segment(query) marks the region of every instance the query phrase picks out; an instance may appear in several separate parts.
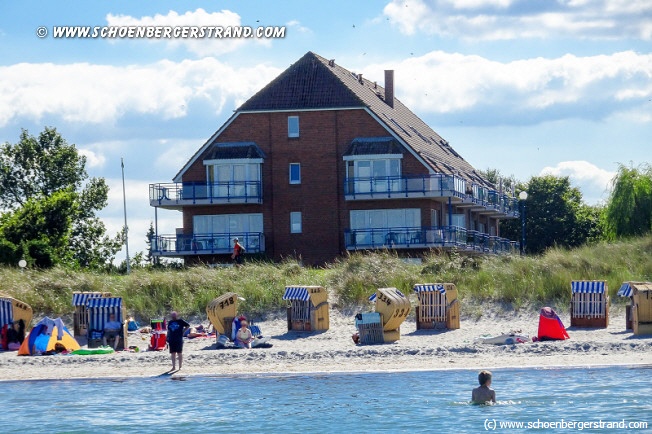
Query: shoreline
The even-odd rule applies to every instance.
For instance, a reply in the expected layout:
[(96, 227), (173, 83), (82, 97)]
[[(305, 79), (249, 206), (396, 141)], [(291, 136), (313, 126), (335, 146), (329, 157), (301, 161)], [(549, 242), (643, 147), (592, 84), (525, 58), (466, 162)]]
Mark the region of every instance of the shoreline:
[[(492, 345), (475, 342), (475, 338), (483, 335), (519, 331), (534, 337), (538, 327), (538, 311), (505, 312), (495, 307), (485, 306), (484, 314), (478, 318), (462, 318), (461, 329), (447, 331), (417, 330), (413, 318), (409, 318), (401, 326), (402, 338), (394, 343), (359, 346), (353, 343), (351, 336), (355, 329), (352, 316), (332, 309), (329, 330), (317, 333), (287, 331), (287, 323), (283, 317), (257, 322), (264, 335), (271, 338), (272, 348), (242, 349), (216, 349), (216, 338), (200, 338), (184, 341), (184, 368), (170, 377), (175, 378), (206, 376), (238, 377), (244, 375), (272, 376), (380, 373), (447, 370), (518, 369), (603, 368), (613, 366), (652, 366), (652, 336), (635, 336), (625, 329), (624, 309), (612, 309), (609, 327), (602, 329), (567, 328), (571, 340), (521, 343), (510, 345)], [(146, 351), (149, 341), (149, 334), (129, 333), (128, 346), (139, 346), (140, 352), (120, 352), (102, 355), (17, 356), (15, 352), (0, 352), (0, 383), (12, 381), (82, 380), (119, 380), (127, 378), (153, 378), (165, 375), (172, 365), (168, 351)], [(570, 323), (568, 315), (559, 314), (564, 324)]]
[(337, 375), (384, 374), (419, 372), (462, 371), (475, 371), (483, 369), (499, 372), (505, 370), (527, 369), (540, 370), (606, 369), (613, 368), (648, 368), (652, 369), (652, 362), (641, 362), (639, 363), (624, 363), (585, 365), (547, 365), (493, 366), (473, 367), (451, 367), (447, 368), (407, 369), (361, 370), (334, 370), (267, 372), (252, 372), (244, 374), (232, 373), (194, 373), (178, 372), (168, 375), (164, 374), (154, 375), (104, 376), (90, 377), (44, 378), (22, 379), (0, 379), (0, 384), (16, 382), (85, 381), (120, 381), (132, 379), (150, 379), (170, 377), (175, 378), (198, 378), (202, 377), (219, 378), (231, 378), (236, 379), (251, 376), (264, 378)]

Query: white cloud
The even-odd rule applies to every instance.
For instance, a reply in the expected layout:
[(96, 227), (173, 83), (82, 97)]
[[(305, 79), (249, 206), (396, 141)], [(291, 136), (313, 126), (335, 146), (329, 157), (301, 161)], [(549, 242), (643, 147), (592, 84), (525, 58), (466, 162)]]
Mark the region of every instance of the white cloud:
[(140, 114), (153, 115), (165, 119), (184, 117), (187, 113), (190, 102), (199, 102), (210, 105), (217, 114), (223, 110), (227, 101), (242, 102), (279, 73), (279, 69), (262, 65), (245, 68), (235, 68), (211, 58), (198, 60), (186, 60), (179, 62), (163, 60), (147, 65), (114, 66), (79, 63), (60, 65), (49, 63), (22, 63), (0, 68), (0, 128), (14, 119), (23, 117), (36, 122), (47, 115), (58, 116), (65, 121), (83, 123), (113, 123), (128, 114)]
[(311, 29), (302, 25), (298, 20), (290, 20), (286, 25), (291, 28), (300, 33), (307, 34), (312, 33)]
[[(191, 26), (212, 28), (217, 27), (223, 28), (243, 25), (240, 15), (234, 12), (227, 10), (209, 13), (203, 9), (199, 8), (194, 11), (189, 11), (181, 14), (171, 10), (166, 15), (158, 14), (151, 16), (134, 17), (127, 15), (118, 15), (108, 14), (106, 18), (108, 26), (151, 26), (174, 27), (184, 27)], [(202, 38), (151, 38), (146, 41), (153, 43), (163, 43), (173, 48), (182, 47), (193, 53), (203, 56), (215, 56), (235, 51), (250, 41), (255, 41), (265, 44), (270, 44), (269, 40), (253, 38), (249, 39), (241, 38), (220, 38), (208, 37)]]
[(645, 0), (559, 0), (555, 2), (508, 0), (393, 0), (384, 7), (384, 13), (403, 33), (411, 35), (418, 32), (471, 39), (498, 40), (524, 38), (545, 38), (559, 36), (604, 39), (629, 38), (652, 39), (652, 31), (649, 18), (652, 13), (652, 2)]
[(441, 114), (464, 113), (475, 116), (477, 123), (485, 119), (495, 123), (529, 123), (569, 117), (603, 119), (621, 111), (638, 110), (644, 112), (650, 112), (649, 100), (652, 96), (652, 54), (639, 54), (630, 51), (605, 55), (581, 57), (568, 55), (552, 59), (536, 58), (504, 62), (494, 61), (480, 56), (434, 51), (422, 56), (410, 58), (398, 63), (388, 63), (364, 66), (365, 76), (383, 78), (383, 69), (395, 69), (395, 95), (405, 104), (417, 113), (431, 112)]
[(571, 184), (579, 187), (583, 194), (584, 200), (589, 203), (596, 203), (601, 200), (605, 199), (610, 188), (612, 179), (615, 177), (616, 173), (601, 168), (587, 161), (579, 160), (581, 161), (566, 161), (560, 162), (555, 166), (549, 166), (545, 167), (541, 170), (540, 175), (568, 176), (571, 180)]
[(89, 149), (79, 149), (78, 152), (81, 155), (86, 157), (87, 162), (86, 167), (89, 168), (102, 167), (105, 163), (105, 159), (104, 155), (95, 152)]

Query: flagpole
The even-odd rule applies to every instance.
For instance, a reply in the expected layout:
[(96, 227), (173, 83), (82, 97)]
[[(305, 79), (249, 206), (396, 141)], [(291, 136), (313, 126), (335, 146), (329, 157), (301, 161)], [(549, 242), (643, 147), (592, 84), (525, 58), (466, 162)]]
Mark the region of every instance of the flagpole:
[(122, 180), (123, 194), (124, 216), (125, 223), (124, 224), (125, 237), (126, 257), (126, 266), (127, 274), (131, 273), (130, 272), (130, 262), (128, 244), (128, 228), (127, 221), (126, 198), (125, 188), (124, 171), (124, 164), (122, 156), (121, 158)]

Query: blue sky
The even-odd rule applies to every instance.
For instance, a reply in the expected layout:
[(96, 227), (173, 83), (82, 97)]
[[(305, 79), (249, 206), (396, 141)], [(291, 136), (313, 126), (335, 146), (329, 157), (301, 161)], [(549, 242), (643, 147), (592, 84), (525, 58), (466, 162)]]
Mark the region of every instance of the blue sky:
[[(234, 109), (309, 50), (382, 84), (384, 69), (394, 69), (396, 95), (478, 169), (495, 168), (522, 181), (544, 173), (569, 176), (591, 205), (607, 199), (609, 183), (620, 163), (638, 165), (652, 160), (652, 2), (645, 0), (492, 0), (274, 1), (231, 0), (217, 1), (28, 1), (0, 3), (0, 142), (17, 142), (22, 127), (36, 135), (46, 126), (54, 126), (88, 158), (88, 174), (106, 178), (111, 188), (109, 206), (99, 214), (112, 233), (123, 226), (120, 158), (124, 156), (131, 254), (145, 249), (145, 233), (155, 214), (148, 202), (148, 183), (169, 182), (190, 156), (222, 125)], [(53, 26), (129, 26), (286, 26), (284, 39), (53, 39)], [(182, 225), (180, 213), (162, 210), (159, 214), (159, 233), (170, 233)], [(49, 31), (45, 38), (36, 36), (40, 25)]]

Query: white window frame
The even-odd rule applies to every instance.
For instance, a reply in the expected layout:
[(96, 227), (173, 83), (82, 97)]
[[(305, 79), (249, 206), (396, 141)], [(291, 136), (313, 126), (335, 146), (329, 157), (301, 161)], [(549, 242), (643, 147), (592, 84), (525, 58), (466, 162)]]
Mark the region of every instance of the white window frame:
[[(289, 184), (301, 184), (301, 167), (300, 163), (289, 163)], [(292, 170), (293, 166), (298, 168), (298, 179), (293, 179), (292, 174)]]
[(300, 137), (300, 131), (299, 116), (288, 116), (288, 137), (291, 138), (296, 138)]
[(297, 233), (302, 233), (302, 213), (300, 212), (290, 212), (290, 233), (296, 234)]

